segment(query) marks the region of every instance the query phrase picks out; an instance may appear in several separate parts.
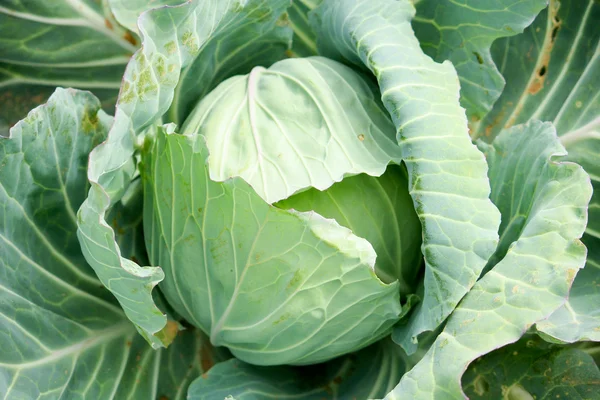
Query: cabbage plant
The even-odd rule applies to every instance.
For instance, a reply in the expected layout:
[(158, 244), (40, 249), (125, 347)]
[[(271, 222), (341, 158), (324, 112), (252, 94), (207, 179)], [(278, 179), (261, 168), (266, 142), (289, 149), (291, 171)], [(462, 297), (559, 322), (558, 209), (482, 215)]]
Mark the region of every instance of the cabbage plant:
[(467, 0), (153, 0), (58, 0), (55, 4), (10, 0), (0, 5), (0, 128), (6, 132), (0, 140), (0, 389), (5, 399), (463, 399), (599, 398), (600, 284), (600, 199), (595, 192), (600, 178), (600, 85), (600, 4), (594, 0)]

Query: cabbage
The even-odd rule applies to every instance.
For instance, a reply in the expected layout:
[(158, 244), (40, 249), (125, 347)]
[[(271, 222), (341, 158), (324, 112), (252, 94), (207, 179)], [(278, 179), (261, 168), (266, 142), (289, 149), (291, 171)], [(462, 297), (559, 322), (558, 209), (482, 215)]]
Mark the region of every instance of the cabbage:
[(60, 1), (52, 5), (13, 1), (0, 5), (0, 134), (0, 187), (0, 392), (8, 399), (251, 399), (278, 398), (323, 399), (595, 398), (600, 391), (598, 366), (600, 237), (598, 192), (600, 127), (598, 2), (450, 0), (276, 0)]

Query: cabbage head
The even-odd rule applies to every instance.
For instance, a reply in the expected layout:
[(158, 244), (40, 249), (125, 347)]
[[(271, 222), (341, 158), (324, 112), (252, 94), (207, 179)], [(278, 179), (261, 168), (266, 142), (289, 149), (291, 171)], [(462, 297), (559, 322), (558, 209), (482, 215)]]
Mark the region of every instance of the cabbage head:
[(7, 399), (299, 399), (487, 399), (598, 398), (600, 322), (600, 96), (600, 3), (596, 0), (126, 0), (57, 0), (52, 3), (10, 0), (0, 3), (0, 135), (0, 177), (0, 393)]
[(254, 67), (249, 74), (226, 79), (195, 105), (177, 136), (169, 132), (173, 124), (150, 136), (142, 155), (144, 190), (144, 234), (151, 264), (164, 268), (163, 294), (177, 313), (208, 334), (213, 345), (228, 347), (237, 358), (258, 365), (318, 363), (364, 347), (388, 335), (402, 312), (400, 295), (410, 295), (420, 268), (420, 223), (413, 208), (393, 124), (379, 100), (377, 89), (365, 76), (340, 63), (321, 57), (287, 59), (274, 63), (270, 68)]

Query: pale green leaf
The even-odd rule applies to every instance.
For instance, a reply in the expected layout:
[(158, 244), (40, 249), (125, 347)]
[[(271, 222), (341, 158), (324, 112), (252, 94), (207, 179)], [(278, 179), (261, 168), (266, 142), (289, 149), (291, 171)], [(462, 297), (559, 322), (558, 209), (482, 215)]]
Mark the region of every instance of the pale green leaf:
[(400, 162), (400, 150), (395, 141), (393, 124), (379, 101), (376, 88), (362, 76), (346, 66), (322, 57), (312, 57), (280, 61), (268, 69), (257, 67), (247, 76), (238, 76), (224, 82), (201, 101), (186, 121), (181, 133), (203, 135), (206, 139), (210, 154), (209, 162), (211, 179), (221, 181), (238, 175), (248, 182), (265, 201), (272, 203), (284, 199), (297, 192), (312, 187), (323, 191), (346, 176), (362, 173), (377, 176), (382, 175), (390, 161)]
[(335, 219), (339, 224), (348, 228), (356, 235), (366, 239), (372, 244), (377, 255), (375, 270), (377, 274), (384, 282), (389, 283), (398, 280), (402, 298), (414, 292), (420, 277), (421, 255), (420, 251), (421, 237), (420, 223), (413, 208), (412, 200), (408, 192), (408, 179), (405, 168), (391, 164), (381, 177), (373, 177), (363, 174), (347, 178), (335, 184), (325, 191), (311, 189), (297, 194), (276, 204), (280, 208), (306, 212), (312, 210), (327, 218)]
[(552, 124), (535, 121), (525, 125), (520, 125), (502, 132), (491, 145), (482, 145), (490, 167), (489, 174), (492, 187), (492, 199), (502, 212), (501, 241), (499, 251), (506, 254), (492, 269), (483, 276), (465, 297), (450, 317), (444, 329), (423, 359), (403, 378), (398, 386), (387, 398), (394, 399), (407, 397), (413, 399), (464, 399), (459, 379), (471, 361), (497, 348), (516, 341), (535, 323), (545, 318), (564, 303), (575, 275), (585, 262), (586, 248), (578, 239), (583, 235), (587, 218), (587, 208), (592, 189), (587, 174), (575, 163), (555, 161), (556, 157), (565, 154), (564, 148), (560, 145)]
[(139, 23), (143, 45), (130, 62), (124, 76), (115, 118), (106, 142), (94, 149), (90, 156), (88, 175), (91, 186), (88, 197), (79, 210), (78, 233), (86, 258), (104, 285), (108, 287), (118, 299), (120, 304), (141, 333), (156, 347), (167, 345), (172, 337), (172, 332), (165, 337), (166, 318), (153, 302), (152, 289), (164, 276), (160, 268), (144, 267), (120, 255), (120, 250), (114, 239), (114, 230), (106, 222), (105, 218), (111, 206), (119, 200), (135, 175), (135, 160), (133, 156), (138, 134), (161, 117), (169, 108), (182, 69), (197, 58), (210, 57), (202, 52), (203, 47), (211, 38), (237, 29), (242, 25), (257, 25), (256, 29), (272, 27), (287, 5), (287, 0), (259, 1), (249, 1), (243, 4), (233, 1), (192, 1), (181, 6), (156, 9), (142, 14)]
[(234, 359), (217, 365), (206, 374), (196, 379), (189, 387), (188, 400), (205, 400), (222, 399), (232, 395), (236, 400), (255, 400), (292, 398), (300, 400), (344, 399), (369, 399), (382, 397), (393, 388), (407, 369), (399, 347), (388, 339), (379, 342), (357, 353), (333, 360), (326, 364), (308, 367), (289, 367), (285, 366), (265, 367), (254, 366)]
[(600, 4), (593, 0), (577, 1), (573, 2), (552, 0), (548, 8), (540, 13), (532, 25), (521, 35), (497, 41), (492, 48), (494, 58), (507, 82), (505, 90), (491, 112), (472, 135), (488, 141), (493, 139), (500, 129), (534, 118), (553, 122), (560, 138), (568, 153), (565, 159), (580, 164), (590, 176), (595, 190), (589, 209), (589, 220), (584, 240), (590, 249), (587, 266), (576, 278), (567, 304), (556, 312), (548, 321), (538, 324), (538, 329), (557, 339), (568, 342), (584, 339), (600, 340), (600, 316), (595, 305), (600, 303), (600, 289), (595, 282), (600, 282), (600, 256), (597, 249), (600, 244), (600, 98), (596, 87), (600, 77), (600, 33), (596, 23), (600, 18)]
[(113, 20), (110, 12), (96, 1), (86, 0), (57, 0), (53, 2), (8, 0), (0, 3), (0, 136), (6, 136), (9, 127), (25, 116), (28, 110), (46, 101), (56, 86), (75, 87), (93, 90), (103, 101), (103, 107), (108, 111), (113, 110), (125, 65), (137, 47), (133, 36)]
[(489, 49), (496, 39), (515, 35), (531, 24), (538, 13), (547, 6), (548, 0), (474, 0), (466, 1), (444, 0), (421, 0), (415, 2), (417, 15), (413, 21), (413, 27), (423, 50), (435, 60), (439, 62), (450, 60), (456, 69), (460, 80), (461, 90), (460, 103), (466, 110), (470, 122), (477, 123), (489, 112), (501, 93), (504, 86), (504, 80), (493, 61)]
[(463, 390), (471, 400), (504, 399), (547, 399), (594, 400), (600, 399), (600, 372), (593, 358), (583, 350), (575, 347), (567, 348), (550, 345), (531, 335), (523, 338), (518, 342), (495, 351), (478, 360), (469, 367), (462, 379)]
[(555, 340), (569, 343), (584, 340), (600, 341), (600, 309), (598, 305), (600, 301), (600, 240), (589, 235), (584, 235), (584, 242), (588, 249), (588, 256), (585, 268), (578, 273), (571, 289), (568, 301), (547, 319), (537, 324), (537, 329)]
[(585, 235), (583, 240), (589, 250), (585, 268), (578, 273), (570, 293), (568, 302), (558, 310), (547, 320), (538, 324), (537, 328), (544, 333), (564, 342), (573, 342), (583, 340), (589, 340), (600, 341), (600, 310), (598, 306), (600, 302), (600, 113), (598, 118), (585, 126), (562, 136), (561, 141), (570, 153), (564, 158), (582, 165), (591, 178), (594, 191), (589, 208), (589, 217)]
[(108, 0), (108, 3), (114, 16), (119, 23), (131, 31), (139, 34), (137, 23), (139, 16), (144, 12), (151, 9), (167, 6), (173, 6), (183, 4), (186, 0)]
[[(183, 400), (189, 382), (218, 360), (206, 338), (197, 331), (182, 332), (170, 350), (155, 351), (138, 335), (109, 291), (104, 288), (82, 255), (77, 238), (75, 212), (85, 197), (87, 185), (86, 175), (87, 155), (92, 148), (104, 139), (112, 119), (101, 111), (99, 101), (87, 92), (58, 89), (46, 104), (34, 110), (11, 130), (11, 139), (0, 139), (0, 206), (3, 211), (0, 221), (0, 298), (0, 396), (6, 400), (53, 399), (154, 399), (161, 396)], [(129, 204), (123, 204), (115, 223), (121, 226), (119, 239), (128, 240), (139, 227), (139, 220)], [(127, 247), (126, 258), (144, 251), (138, 245)]]
[(458, 101), (459, 84), (456, 72), (450, 63), (437, 64), (422, 52), (409, 24), (415, 10), (408, 1), (364, 0), (325, 1), (314, 13), (320, 53), (326, 56), (369, 68), (379, 82), (383, 103), (391, 115), (397, 130), (397, 138), (409, 177), (409, 189), (416, 211), (422, 222), (424, 242), (422, 248), (426, 265), (424, 297), (410, 317), (408, 324), (397, 327), (393, 338), (410, 353), (416, 350), (417, 335), (434, 329), (443, 322), (473, 285), (496, 246), (498, 238), (499, 213), (489, 199), (490, 188), (487, 176), (487, 167), (484, 157), (470, 141), (465, 114)]
[(362, 348), (388, 334), (400, 313), (398, 283), (384, 285), (374, 274), (375, 251), (366, 240), (356, 237), (346, 228), (313, 212), (303, 213), (282, 210), (266, 203), (240, 177), (218, 183), (208, 178), (207, 151), (203, 137), (166, 134), (161, 131), (143, 153), (144, 207), (144, 226), (146, 243), (151, 263), (162, 267), (167, 275), (160, 287), (171, 306), (188, 321), (209, 334), (212, 344), (227, 347), (239, 359), (258, 365), (317, 363)]

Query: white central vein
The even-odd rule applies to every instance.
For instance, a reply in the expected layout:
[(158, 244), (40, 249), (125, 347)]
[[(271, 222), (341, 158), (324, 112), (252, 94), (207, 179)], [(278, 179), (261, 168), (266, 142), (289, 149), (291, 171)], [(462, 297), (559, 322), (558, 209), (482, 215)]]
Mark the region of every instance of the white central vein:
[(63, 348), (55, 350), (47, 356), (34, 361), (14, 364), (4, 363), (0, 363), (0, 367), (16, 370), (28, 369), (55, 363), (64, 358), (71, 356), (77, 356), (87, 350), (133, 330), (133, 326), (129, 321), (125, 321), (108, 329), (97, 332), (91, 337)]
[(0, 12), (17, 18), (49, 25), (82, 27), (85, 28), (90, 28), (104, 35), (112, 40), (121, 47), (133, 53), (138, 48), (127, 41), (116, 32), (106, 27), (104, 18), (91, 8), (79, 0), (65, 0), (73, 10), (77, 12), (82, 18), (61, 18), (47, 17), (27, 12), (16, 11), (0, 5)]
[(596, 118), (582, 127), (578, 129), (571, 131), (560, 137), (561, 143), (566, 147), (575, 143), (582, 140), (589, 139), (596, 139), (600, 140), (600, 117)]

